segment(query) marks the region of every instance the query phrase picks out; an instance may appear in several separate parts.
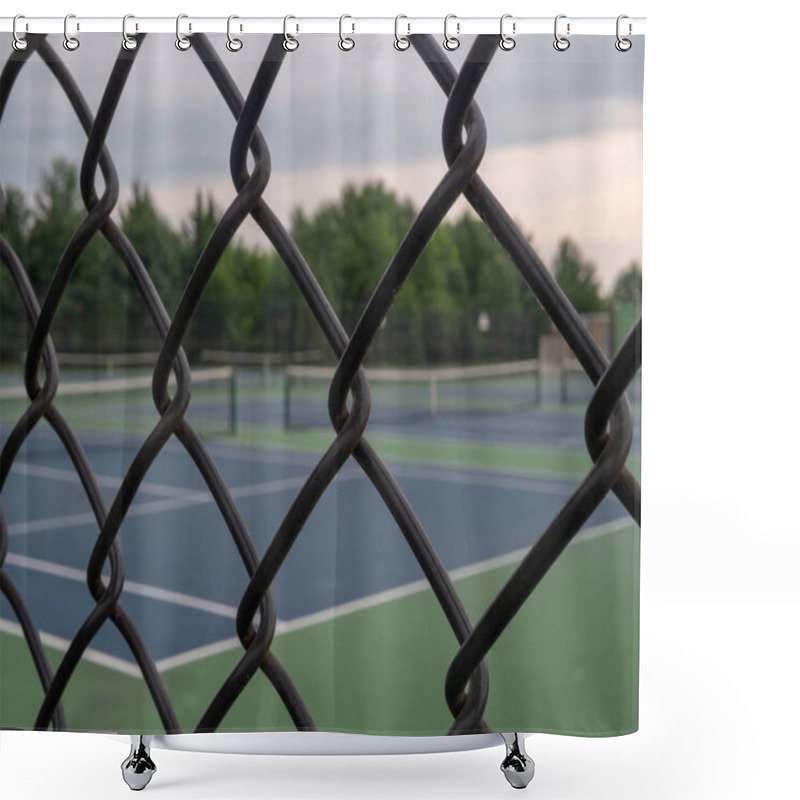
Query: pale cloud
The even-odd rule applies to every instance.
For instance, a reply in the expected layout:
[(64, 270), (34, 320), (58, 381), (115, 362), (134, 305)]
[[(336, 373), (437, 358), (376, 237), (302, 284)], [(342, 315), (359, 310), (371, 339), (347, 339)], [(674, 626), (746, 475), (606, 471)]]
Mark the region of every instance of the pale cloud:
[[(581, 37), (565, 54), (556, 53), (547, 37), (534, 37), (513, 51), (496, 55), (475, 96), (487, 124), (488, 147), (480, 172), (521, 227), (533, 236), (539, 253), (548, 263), (561, 236), (571, 235), (595, 263), (607, 288), (616, 272), (641, 252), (641, 127), (642, 53), (618, 54), (605, 37)], [(273, 174), (264, 197), (287, 224), (295, 206), (309, 211), (338, 196), (344, 184), (378, 180), (419, 207), (446, 169), (441, 149), (441, 122), (447, 100), (416, 52), (397, 53), (386, 36), (362, 36), (353, 53), (339, 53), (335, 37), (319, 37), (286, 58), (259, 123), (271, 151)], [(134, 181), (151, 185), (158, 206), (176, 224), (184, 219), (198, 188), (211, 192), (224, 207), (235, 197), (228, 173), (229, 147), (236, 123), (195, 52), (178, 53), (172, 35), (149, 35), (139, 53), (109, 131), (108, 146), (119, 175), (123, 205)], [(41, 172), (59, 154), (79, 165), (87, 141), (67, 100), (45, 64), (35, 55), (19, 73), (0, 127), (0, 180), (31, 195), (38, 187)], [(98, 106), (119, 49), (118, 35), (92, 35), (77, 52), (63, 55), (58, 35), (51, 38), (93, 109)], [(244, 95), (254, 79), (267, 39), (249, 39), (240, 54), (227, 53), (222, 36), (213, 36), (212, 45)], [(265, 238), (250, 220), (242, 226), (241, 236), (250, 243), (265, 247)], [(468, 55), (468, 40), (455, 54), (438, 53), (460, 66)], [(460, 214), (467, 205), (461, 200), (451, 214)]]
[[(489, 149), (478, 172), (524, 232), (533, 236), (534, 245), (542, 258), (549, 263), (561, 238), (569, 234), (596, 265), (605, 288), (610, 287), (616, 273), (641, 255), (641, 173), (642, 141), (640, 129), (607, 132), (534, 145)], [(287, 227), (294, 207), (310, 212), (339, 196), (344, 184), (380, 180), (402, 198), (410, 198), (419, 209), (447, 168), (443, 158), (402, 164), (390, 162), (374, 165), (343, 165), (273, 172), (263, 198)], [(177, 226), (192, 205), (197, 186), (192, 180), (181, 183), (173, 180), (151, 184), (154, 201)], [(229, 174), (211, 176), (203, 185), (204, 191), (210, 191), (222, 209), (236, 197)], [(251, 219), (240, 228), (239, 239), (253, 246), (269, 248), (266, 237)], [(454, 206), (448, 217), (459, 216), (470, 207), (462, 197)]]
[[(447, 99), (416, 52), (396, 53), (385, 36), (364, 36), (352, 53), (342, 54), (326, 36), (286, 57), (259, 123), (275, 159), (276, 168), (301, 169), (338, 164), (381, 164), (390, 160), (404, 163), (430, 159), (440, 154), (441, 123)], [(641, 125), (642, 62), (608, 48), (607, 37), (586, 37), (564, 54), (557, 54), (546, 36), (545, 41), (496, 55), (475, 96), (485, 118), (491, 147), (510, 147)], [(177, 52), (171, 35), (150, 35), (144, 42), (115, 113), (107, 141), (123, 183), (192, 175), (197, 179), (227, 168), (228, 151), (235, 121), (195, 51)], [(67, 154), (79, 162), (86, 139), (65, 96), (45, 64), (35, 55), (19, 73), (3, 119), (0, 170), (4, 181), (18, 185), (33, 177), (23, 173), (24, 163), (16, 155), (21, 145), (36, 153), (36, 169), (47, 164), (54, 154)], [(91, 108), (97, 109), (119, 48), (119, 36), (95, 34), (76, 52), (62, 56)], [(227, 53), (222, 37), (214, 36), (212, 45), (244, 96), (253, 82), (266, 41), (250, 41), (240, 54)], [(451, 57), (458, 67), (467, 56), (467, 40)]]

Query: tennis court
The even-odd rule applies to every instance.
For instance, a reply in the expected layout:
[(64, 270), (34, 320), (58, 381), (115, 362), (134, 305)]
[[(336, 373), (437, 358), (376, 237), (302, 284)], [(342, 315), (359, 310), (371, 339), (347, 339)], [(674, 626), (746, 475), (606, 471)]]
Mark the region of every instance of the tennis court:
[[(408, 720), (409, 729), (420, 730), (420, 718), (436, 733), (447, 728), (452, 718), (444, 702), (443, 677), (458, 645), (421, 571), (377, 491), (355, 463), (347, 463), (317, 505), (272, 585), (279, 620), (273, 649), (293, 677), (320, 728), (348, 703), (352, 729), (381, 729), (381, 718)], [(438, 412), (372, 417), (366, 434), (407, 494), (474, 621), (589, 468), (579, 409), (551, 404), (516, 404), (504, 413), (484, 407), (439, 407)], [(125, 585), (121, 598), (164, 677), (182, 724), (191, 729), (241, 653), (233, 622), (248, 577), (220, 513), (191, 460), (177, 441), (169, 442), (150, 469), (118, 534), (125, 555)], [(512, 686), (535, 687), (541, 678), (561, 694), (538, 699), (542, 729), (564, 727), (564, 713), (586, 720), (587, 702), (603, 719), (620, 701), (597, 692), (609, 671), (636, 676), (637, 590), (630, 583), (630, 560), (638, 557), (638, 532), (618, 500), (608, 496), (490, 653), (489, 668), (507, 694), (490, 691), (487, 722), (495, 709), (513, 710)], [(25, 597), (54, 665), (94, 605), (86, 585), (86, 567), (98, 529), (73, 467), (55, 435), (42, 423), (31, 432), (12, 469), (2, 496), (10, 543), (5, 569)], [(234, 381), (219, 372), (212, 382), (198, 382), (186, 418), (200, 430), (260, 552), (264, 553), (291, 502), (333, 434), (327, 425), (284, 426), (285, 389), (275, 375), (237, 370)], [(64, 395), (58, 407), (79, 435), (108, 505), (142, 440), (157, 418), (145, 387), (120, 392)], [(130, 719), (129, 731), (162, 730), (139, 670), (119, 632), (108, 622), (99, 632), (63, 698), (71, 728), (81, 728), (82, 693), (107, 689), (114, 720)], [(294, 728), (267, 679), (252, 680), (219, 729)], [(42, 695), (31, 664), (22, 683), (0, 685), (2, 725), (30, 725)], [(0, 669), (21, 675), (20, 662), (31, 661), (11, 609), (3, 599), (0, 603)], [(399, 670), (396, 694), (370, 692), (370, 675), (383, 674), (396, 659), (404, 659), (409, 669)], [(522, 665), (504, 655), (503, 640), (532, 636), (537, 659)], [(562, 662), (577, 649), (586, 654), (587, 674), (560, 674)], [(12, 397), (2, 401), (3, 440), (25, 402)], [(618, 729), (626, 730), (635, 716), (633, 687), (627, 716), (623, 711)], [(638, 430), (629, 466), (638, 473)], [(207, 679), (207, 694), (197, 693), (199, 669)], [(87, 377), (78, 373), (62, 380), (61, 387)], [(608, 626), (622, 618), (631, 622), (625, 630)], [(314, 668), (322, 662), (335, 664), (335, 670)]]

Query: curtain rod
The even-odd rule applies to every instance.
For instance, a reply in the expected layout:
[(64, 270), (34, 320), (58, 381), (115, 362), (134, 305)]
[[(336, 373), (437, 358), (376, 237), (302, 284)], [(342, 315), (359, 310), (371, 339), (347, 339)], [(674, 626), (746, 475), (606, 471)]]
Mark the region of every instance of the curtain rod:
[[(569, 35), (615, 35), (617, 28), (617, 18), (559, 16), (559, 31), (566, 33), (569, 24)], [(359, 17), (347, 15), (343, 23), (345, 34), (395, 34), (395, 17)], [(85, 17), (69, 15), (69, 34), (86, 33), (122, 33), (122, 17)], [(504, 31), (515, 36), (529, 34), (554, 34), (554, 17), (517, 17), (505, 15)], [(293, 17), (289, 20), (290, 35), (317, 34), (338, 34), (340, 30), (340, 17)], [(500, 33), (500, 17), (459, 17), (455, 15), (449, 19), (449, 31), (458, 35)], [(284, 33), (284, 17), (242, 17), (235, 18), (232, 29), (238, 34)], [(167, 32), (176, 33), (176, 17), (133, 17), (128, 18), (127, 28), (128, 34)], [(199, 17), (182, 15), (181, 30), (184, 34), (195, 32), (226, 34), (228, 28), (228, 17)], [(64, 17), (31, 17), (18, 18), (17, 30), (20, 35), (27, 33), (64, 33)], [(400, 35), (417, 33), (442, 34), (444, 30), (444, 17), (403, 17), (398, 21)], [(629, 17), (624, 20), (623, 33), (627, 36), (644, 34), (645, 17)], [(13, 17), (0, 17), (0, 32), (12, 33)]]

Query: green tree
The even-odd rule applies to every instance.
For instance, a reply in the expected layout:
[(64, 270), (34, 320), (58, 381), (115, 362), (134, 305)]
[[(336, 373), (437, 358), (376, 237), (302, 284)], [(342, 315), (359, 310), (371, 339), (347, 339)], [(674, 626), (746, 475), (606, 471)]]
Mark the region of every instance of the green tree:
[(616, 303), (632, 303), (640, 305), (642, 296), (642, 274), (640, 262), (634, 260), (630, 264), (624, 271), (619, 274), (615, 282), (612, 294), (613, 301)]
[[(222, 271), (224, 255), (216, 265), (188, 329), (184, 345), (188, 349), (190, 356), (195, 356), (205, 347), (228, 347), (229, 343), (225, 335), (227, 322), (225, 305), (226, 301), (224, 289), (225, 277), (216, 275)], [(188, 281), (191, 274), (215, 228), (221, 215), (210, 193), (204, 197), (202, 192), (198, 190), (195, 195), (195, 202), (181, 228), (183, 243), (180, 285), (182, 289)]]
[[(82, 251), (72, 271), (69, 283), (60, 302), (52, 332), (57, 347), (65, 351), (95, 349), (100, 341), (106, 349), (121, 349), (128, 342), (124, 316), (120, 312), (124, 303), (120, 293), (129, 281), (124, 265), (101, 234), (97, 232)], [(80, 197), (76, 168), (64, 159), (56, 158), (42, 177), (41, 185), (34, 198), (33, 220), (28, 233), (25, 264), (34, 289), (42, 303), (65, 248), (87, 214)]]
[(464, 282), (455, 288), (461, 308), (469, 308), (474, 312), (497, 310), (511, 311), (520, 309), (523, 296), (528, 291), (516, 267), (483, 222), (465, 213), (452, 227), (463, 269)]
[(40, 186), (34, 197), (33, 222), (29, 232), (27, 258), (25, 264), (34, 288), (41, 301), (63, 251), (85, 214), (80, 201), (76, 168), (62, 158), (55, 158), (49, 170), (42, 175)]
[(459, 318), (464, 317), (459, 305), (460, 288), (465, 284), (459, 251), (451, 226), (443, 225), (438, 228), (423, 251), (395, 301), (395, 309), (390, 313), (384, 333), (384, 338), (394, 335), (394, 347), (382, 357), (392, 363), (415, 362), (436, 363), (452, 360), (459, 357)]
[(642, 275), (640, 262), (633, 260), (628, 267), (618, 275), (613, 288), (611, 301), (613, 317), (614, 347), (616, 352), (641, 314), (642, 286)]
[(339, 199), (324, 204), (310, 217), (298, 208), (292, 216), (291, 233), (335, 308), (349, 324), (353, 323), (374, 289), (416, 213), (409, 201), (402, 202), (378, 181), (358, 187), (351, 185), (345, 186)]
[[(337, 200), (326, 203), (311, 216), (298, 209), (293, 213), (291, 233), (347, 329), (352, 329), (415, 218), (416, 210), (408, 200), (402, 200), (379, 181), (357, 186), (347, 185)], [(370, 353), (371, 360), (436, 361), (452, 357), (452, 343), (458, 339), (453, 317), (467, 291), (458, 244), (449, 225), (442, 225), (433, 235), (399, 292)]]
[[(535, 356), (539, 334), (546, 319), (544, 312), (514, 263), (483, 222), (465, 213), (452, 226), (463, 268), (464, 282), (457, 294), (459, 306), (462, 310), (460, 317), (460, 341), (462, 345), (458, 360), (510, 360)], [(489, 325), (489, 329), (479, 330), (478, 319)]]
[(313, 350), (328, 351), (329, 347), (289, 270), (276, 253), (263, 255), (267, 262), (263, 296), (259, 299), (264, 315), (267, 345), (266, 349), (273, 352), (291, 352)]
[(185, 247), (183, 252), (184, 260), (183, 275), (188, 278), (213, 232), (221, 216), (219, 211), (210, 193), (204, 198), (202, 192), (198, 191), (195, 196), (195, 203), (187, 219), (182, 226), (182, 233)]
[(184, 265), (188, 259), (184, 257), (184, 241), (155, 207), (149, 189), (137, 183), (133, 185), (132, 197), (121, 213), (122, 229), (135, 248), (155, 285), (168, 307), (176, 300), (185, 280)]
[[(548, 325), (548, 319), (516, 267), (482, 221), (464, 213), (455, 223), (442, 222), (426, 245), (396, 297), (369, 353), (370, 362), (406, 363), (510, 359), (534, 356), (537, 337)], [(309, 213), (296, 208), (291, 219), (291, 233), (347, 330), (351, 331), (416, 217), (415, 206), (377, 181), (358, 186), (346, 185), (338, 198)], [(329, 348), (286, 265), (276, 253), (259, 251), (233, 240), (218, 260), (184, 342), (193, 357), (203, 347), (288, 351)], [(81, 255), (59, 309), (53, 332), (60, 349), (144, 349), (159, 344), (143, 302), (124, 264), (102, 236), (96, 235)], [(22, 258), (40, 300), (45, 295), (63, 250), (85, 217), (75, 167), (58, 158), (45, 173), (30, 209), (19, 190), (8, 190), (2, 199), (0, 230)], [(177, 231), (156, 208), (149, 190), (138, 183), (121, 214), (122, 228), (141, 258), (167, 308), (174, 313), (178, 298), (222, 215), (211, 195), (197, 191), (193, 206)], [(583, 257), (575, 241), (562, 239), (553, 266), (556, 279), (579, 312), (592, 312), (604, 308), (594, 265)], [(20, 338), (17, 328), (26, 324), (8, 274), (0, 276), (3, 355), (10, 351), (5, 343)], [(618, 279), (613, 296), (615, 303), (641, 297), (641, 270), (634, 263)]]
[[(29, 327), (23, 304), (19, 296), (9, 270), (4, 266), (0, 266), (0, 358), (4, 361), (18, 362), (19, 354), (24, 350)], [(27, 253), (27, 233), (29, 226), (31, 213), (25, 202), (22, 192), (14, 187), (4, 191), (0, 187), (0, 234), (24, 264)]]
[(10, 187), (4, 190), (0, 186), (0, 233), (6, 240), (13, 250), (20, 256), (26, 247), (32, 212), (26, 205), (23, 193), (15, 187)]
[(553, 266), (553, 272), (557, 282), (574, 307), (579, 312), (591, 312), (603, 310), (604, 304), (600, 291), (600, 285), (597, 278), (595, 265), (584, 258), (577, 244), (568, 237), (562, 239), (559, 244), (557, 253)]
[(219, 347), (240, 350), (264, 350), (264, 339), (268, 327), (266, 317), (267, 305), (265, 301), (275, 261), (265, 255), (233, 242), (226, 249), (212, 275), (198, 313), (202, 313), (203, 323), (201, 333), (206, 347)]

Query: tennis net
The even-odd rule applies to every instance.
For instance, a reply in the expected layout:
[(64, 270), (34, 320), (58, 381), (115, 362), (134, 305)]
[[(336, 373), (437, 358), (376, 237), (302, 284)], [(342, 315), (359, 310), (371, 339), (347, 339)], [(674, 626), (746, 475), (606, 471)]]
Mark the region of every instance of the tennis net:
[(322, 354), (320, 350), (308, 350), (289, 353), (285, 352), (267, 352), (233, 351), (210, 349), (204, 349), (201, 353), (201, 359), (207, 363), (218, 363), (248, 367), (258, 367), (265, 371), (273, 366), (312, 361), (320, 359)]
[(60, 368), (80, 368), (93, 374), (104, 373), (109, 377), (127, 370), (138, 368), (154, 367), (158, 358), (159, 352), (88, 353), (82, 352), (58, 352), (58, 362)]
[[(62, 380), (58, 386), (59, 409), (70, 423), (83, 430), (118, 432), (133, 424), (141, 423), (143, 429), (149, 429), (158, 413), (154, 406), (151, 392), (152, 376), (148, 374), (99, 380)], [(207, 432), (237, 433), (237, 392), (236, 371), (230, 366), (215, 368), (193, 370), (191, 374), (192, 398), (186, 418)], [(29, 401), (26, 389), (19, 379), (5, 374), (0, 387), (0, 402), (3, 408), (3, 418), (7, 420), (18, 418)], [(170, 376), (169, 386), (171, 393), (175, 388), (174, 376)]]
[[(562, 406), (585, 407), (591, 399), (594, 392), (594, 386), (576, 359), (566, 359), (560, 367), (559, 372), (559, 402)], [(635, 407), (639, 407), (641, 403), (641, 372), (631, 380), (625, 392), (630, 403)]]
[[(392, 423), (446, 415), (489, 414), (507, 412), (529, 408), (541, 402), (541, 381), (537, 359), (469, 366), (452, 366), (432, 368), (407, 368), (385, 367), (365, 368), (373, 402), (371, 418), (380, 417), (379, 421)], [(335, 368), (293, 364), (286, 367), (284, 382), (284, 427), (330, 426), (327, 411), (328, 391)]]

